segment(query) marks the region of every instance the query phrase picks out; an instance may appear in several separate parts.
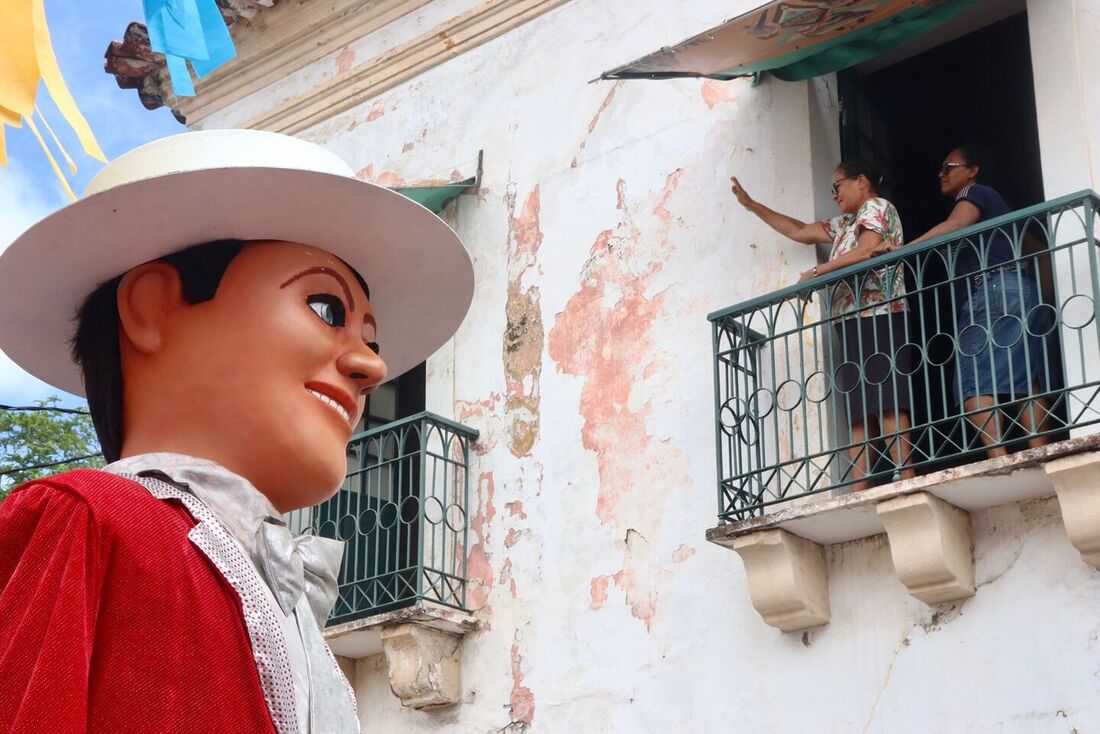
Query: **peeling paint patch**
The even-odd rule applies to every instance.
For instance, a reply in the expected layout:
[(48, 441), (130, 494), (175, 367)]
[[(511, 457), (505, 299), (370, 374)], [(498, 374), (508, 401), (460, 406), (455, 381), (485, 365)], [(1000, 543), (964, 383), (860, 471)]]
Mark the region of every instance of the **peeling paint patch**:
[(657, 357), (659, 319), (664, 310), (665, 291), (647, 296), (674, 245), (669, 242), (671, 225), (677, 220), (669, 206), (683, 172), (678, 170), (669, 175), (655, 196), (632, 200), (624, 180), (616, 182), (616, 205), (622, 221), (597, 235), (580, 274), (580, 286), (556, 318), (548, 340), (549, 353), (560, 371), (583, 378), (579, 408), (583, 420), (582, 444), (596, 455), (599, 478), (595, 512), (600, 522), (615, 529), (624, 567), (611, 578), (624, 592), (632, 615), (650, 627), (657, 611), (658, 587), (664, 573), (643, 533), (656, 536), (661, 522), (660, 497), (671, 488), (690, 485), (684, 471), (690, 460), (671, 443), (653, 438), (647, 431), (654, 379), (660, 379), (660, 371), (646, 369)]
[(392, 188), (403, 186), (406, 183), (402, 177), (393, 172), (387, 171), (378, 175), (375, 181), (376, 185)]
[(512, 564), (511, 559), (506, 559), (501, 568), (498, 580), (499, 585), (508, 584), (510, 596), (514, 600), (517, 596), (517, 591), (515, 579), (512, 575)]
[(588, 124), (587, 130), (590, 135), (598, 124), (600, 118), (610, 105), (623, 81), (617, 81), (612, 86), (609, 92)]
[(512, 517), (517, 517), (521, 519), (527, 519), (527, 514), (525, 511), (522, 501), (516, 501), (505, 503), (505, 507)]
[(588, 123), (585, 136), (578, 145), (577, 154), (571, 159), (570, 168), (577, 168), (579, 164), (579, 154), (584, 151), (587, 145), (587, 139), (593, 132), (598, 124), (601, 117), (608, 108), (613, 100), (619, 88), (622, 84), (622, 81), (617, 81), (611, 88)]
[(510, 183), (505, 199), (509, 213), (508, 259), (507, 267), (508, 279), (505, 328), (502, 353), (506, 385), (505, 406), (509, 449), (515, 457), (528, 456), (538, 438), (540, 419), (539, 405), (540, 397), (539, 388), (545, 332), (542, 319), (539, 289), (535, 286), (524, 286), (523, 279), (532, 270), (537, 270), (537, 255), (543, 239), (540, 223), (540, 189), (537, 185), (527, 196), (517, 216), (515, 185)]
[(341, 74), (345, 73), (350, 70), (355, 61), (356, 55), (354, 51), (349, 47), (344, 47), (336, 58), (337, 72)]
[(494, 577), (487, 546), (487, 527), (492, 521), (495, 515), (493, 500), (495, 492), (495, 482), (492, 472), (484, 472), (478, 478), (478, 495), (479, 505), (477, 513), (470, 520), (470, 528), (477, 542), (468, 550), (467, 567), (469, 600), (473, 610), (485, 607), (494, 583)]
[(405, 185), (404, 179), (393, 171), (385, 171), (376, 174), (372, 163), (367, 165), (356, 173), (356, 178), (382, 186), (391, 187), (399, 187)]
[(644, 623), (648, 632), (651, 628), (656, 613), (659, 596), (657, 583), (658, 577), (656, 559), (652, 558), (652, 550), (647, 539), (634, 528), (627, 530), (626, 539), (617, 545), (624, 553), (624, 568), (612, 576), (615, 585), (623, 591), (632, 616)]
[(513, 527), (508, 530), (504, 543), (505, 547), (511, 548), (518, 542), (522, 533), (523, 532)]
[(523, 660), (519, 650), (519, 632), (517, 631), (514, 636), (511, 651), (511, 669), (513, 684), (509, 702), (512, 723), (521, 723), (529, 725), (533, 722), (535, 711), (535, 700), (532, 691), (524, 685)]
[(382, 117), (386, 112), (384, 100), (377, 100), (372, 106), (365, 119), (366, 122), (372, 122)]
[(479, 439), (472, 447), (477, 455), (484, 456), (495, 448), (499, 439), (500, 432), (499, 427), (500, 419), (497, 414), (501, 395), (492, 392), (489, 397), (480, 401), (456, 400), (454, 404), (456, 419), (478, 430), (480, 434)]
[(601, 609), (608, 599), (608, 587), (611, 577), (606, 575), (602, 575), (591, 580), (590, 589), (590, 594), (591, 600), (589, 606), (590, 609), (595, 610)]
[(740, 97), (740, 87), (735, 87), (728, 81), (725, 82), (716, 80), (705, 80), (701, 86), (701, 94), (704, 101), (708, 108), (712, 109), (717, 105), (729, 102), (734, 101)]
[(402, 147), (401, 152), (406, 153), (412, 150), (415, 146), (415, 142), (406, 142)]
[(672, 553), (672, 560), (676, 563), (682, 563), (695, 555), (696, 551), (693, 547), (685, 545), (681, 545)]

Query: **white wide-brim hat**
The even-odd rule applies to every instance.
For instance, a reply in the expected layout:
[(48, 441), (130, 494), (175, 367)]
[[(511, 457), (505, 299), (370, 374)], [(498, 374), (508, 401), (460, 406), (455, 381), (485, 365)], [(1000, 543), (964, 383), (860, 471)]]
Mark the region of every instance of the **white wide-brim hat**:
[(82, 199), (34, 224), (0, 255), (0, 348), (21, 367), (43, 381), (68, 392), (83, 395), (82, 374), (69, 353), (78, 308), (97, 286), (137, 266), (198, 243), (223, 239), (292, 241), (316, 247), (342, 259), (368, 282), (383, 356), (392, 379), (418, 364), (444, 344), (459, 327), (471, 303), (474, 281), (471, 259), (456, 234), (431, 211), (393, 191), (358, 180), (346, 162), (318, 145), (285, 135), (253, 130), (213, 130), (186, 133), (150, 142), (115, 159), (93, 178)]

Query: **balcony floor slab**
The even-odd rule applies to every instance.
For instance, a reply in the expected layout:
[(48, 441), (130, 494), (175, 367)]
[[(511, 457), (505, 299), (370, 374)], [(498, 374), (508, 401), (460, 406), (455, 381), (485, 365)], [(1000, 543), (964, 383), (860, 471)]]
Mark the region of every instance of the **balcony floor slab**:
[(382, 628), (413, 623), (461, 636), (479, 628), (479, 623), (473, 615), (459, 610), (427, 603), (420, 604), (328, 627), (324, 631), (324, 638), (335, 655), (352, 659), (356, 659), (383, 653)]
[(1028, 449), (1003, 457), (981, 461), (865, 490), (832, 496), (828, 490), (815, 497), (805, 498), (771, 506), (767, 514), (710, 528), (706, 532), (707, 540), (721, 544), (735, 537), (762, 530), (779, 528), (823, 545), (846, 542), (884, 533), (885, 528), (875, 508), (882, 501), (918, 492), (926, 492), (969, 512), (1056, 494), (1054, 485), (1042, 466), (1053, 459), (1100, 449), (1100, 433), (1069, 439), (1033, 449)]

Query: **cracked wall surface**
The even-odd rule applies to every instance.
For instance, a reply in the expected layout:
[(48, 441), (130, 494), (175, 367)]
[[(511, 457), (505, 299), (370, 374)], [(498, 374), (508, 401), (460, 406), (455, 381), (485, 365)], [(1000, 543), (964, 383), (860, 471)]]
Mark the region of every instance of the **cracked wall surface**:
[[(484, 175), (476, 195), (463, 196), (443, 214), (471, 250), (477, 281), (474, 303), (455, 339), (428, 361), (428, 408), (479, 430), (470, 470), (467, 601), (482, 627), (462, 642), (462, 703), (448, 711), (416, 712), (400, 707), (376, 658), (358, 661), (354, 677), (364, 732), (754, 732), (1043, 731), (1100, 731), (1100, 578), (1068, 545), (1052, 500), (980, 512), (972, 518), (978, 594), (963, 603), (930, 608), (910, 597), (894, 575), (883, 536), (828, 550), (832, 623), (803, 635), (785, 635), (763, 624), (751, 606), (740, 561), (729, 551), (703, 542), (703, 531), (716, 521), (711, 345), (707, 313), (790, 284), (815, 261), (813, 249), (785, 242), (737, 205), (728, 189), (731, 174), (768, 205), (807, 220), (815, 216), (808, 84), (697, 80), (586, 84), (601, 71), (713, 26), (757, 3), (575, 0), (302, 133), (348, 160), (362, 179), (385, 185), (470, 174), (478, 149), (484, 150)], [(267, 105), (352, 69), (398, 41), (377, 36), (362, 39), (287, 80), (207, 119), (212, 127), (239, 124)], [(469, 0), (430, 3), (394, 32), (417, 36), (437, 19), (473, 6)]]

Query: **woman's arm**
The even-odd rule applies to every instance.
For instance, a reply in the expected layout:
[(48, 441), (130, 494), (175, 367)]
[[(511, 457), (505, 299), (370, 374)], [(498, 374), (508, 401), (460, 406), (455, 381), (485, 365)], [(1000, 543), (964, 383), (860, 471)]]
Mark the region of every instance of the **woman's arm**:
[(731, 191), (742, 205), (777, 232), (797, 242), (809, 245), (832, 242), (822, 224), (818, 222), (806, 223), (789, 216), (779, 213), (752, 199), (742, 187), (736, 177), (731, 177)]
[(821, 264), (802, 273), (798, 282), (802, 282), (811, 278), (841, 269), (850, 265), (868, 260), (874, 256), (884, 240), (881, 234), (872, 230), (864, 229), (860, 233), (855, 248), (837, 258)]
[[(906, 245), (912, 245), (935, 238), (977, 223), (981, 215), (981, 210), (971, 202), (963, 200), (956, 203), (947, 219), (931, 228), (918, 238), (908, 241)], [(878, 249), (876, 254), (897, 250), (897, 246), (891, 247), (887, 246)]]

